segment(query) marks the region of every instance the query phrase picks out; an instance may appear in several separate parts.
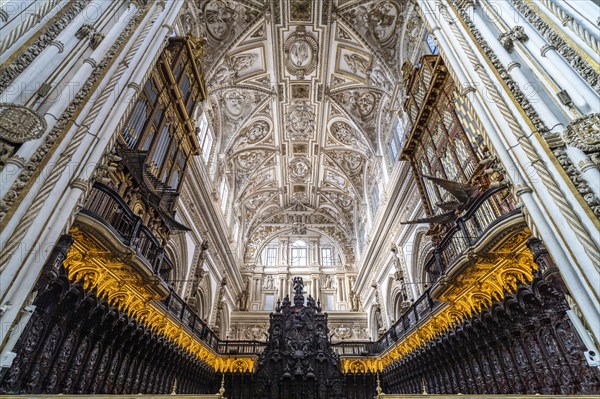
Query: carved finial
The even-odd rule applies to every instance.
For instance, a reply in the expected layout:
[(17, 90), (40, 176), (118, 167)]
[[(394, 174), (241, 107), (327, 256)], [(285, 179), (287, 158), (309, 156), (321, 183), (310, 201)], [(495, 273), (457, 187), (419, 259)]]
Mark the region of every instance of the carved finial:
[(224, 378), (224, 374), (222, 375), (221, 386), (217, 394), (219, 398), (223, 398), (224, 392), (225, 394), (225, 389), (224, 385), (225, 381)]
[(377, 384), (376, 391), (378, 396), (381, 395), (385, 395), (381, 387), (380, 382), (379, 372), (377, 372)]

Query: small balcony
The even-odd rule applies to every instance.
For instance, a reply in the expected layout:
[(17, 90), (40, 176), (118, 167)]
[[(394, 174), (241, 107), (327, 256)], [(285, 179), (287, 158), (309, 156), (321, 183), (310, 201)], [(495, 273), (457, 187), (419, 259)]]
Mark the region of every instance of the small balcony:
[(332, 347), (339, 356), (344, 357), (378, 356), (404, 339), (411, 332), (424, 320), (437, 310), (441, 303), (432, 299), (428, 290), (423, 293), (399, 319), (375, 342), (353, 341), (343, 341), (338, 343), (332, 344)]
[(428, 274), (430, 286), (376, 342), (356, 342), (346, 341), (338, 343), (332, 345), (337, 354), (343, 357), (378, 356), (402, 341), (433, 315), (437, 313), (444, 306), (444, 302), (437, 300), (437, 292), (442, 288), (441, 277), (451, 278), (461, 272), (469, 263), (470, 256), (486, 249), (499, 234), (526, 226), (521, 210), (517, 206), (509, 188), (501, 186), (486, 191), (475, 201), (462, 217), (458, 219), (454, 227), (447, 232), (426, 263), (425, 268)]
[(169, 288), (165, 281), (169, 271), (173, 268), (173, 264), (162, 247), (158, 238), (143, 223), (141, 218), (135, 214), (117, 193), (109, 187), (99, 183), (95, 183), (85, 205), (78, 214), (75, 226), (87, 233), (88, 239), (92, 240), (112, 254), (122, 257), (124, 262), (132, 266), (137, 273), (148, 286), (154, 285), (153, 291), (161, 298), (165, 298), (169, 293)]
[(521, 226), (524, 221), (521, 210), (517, 206), (509, 188), (501, 186), (486, 191), (475, 201), (463, 216), (457, 219), (455, 226), (448, 231), (434, 251), (432, 255), (426, 262), (425, 268), (430, 286), (434, 285), (444, 276), (448, 277), (454, 275), (462, 270), (461, 266), (466, 264), (469, 257), (481, 250), (488, 238), (493, 238), (494, 232), (503, 230), (516, 223)]

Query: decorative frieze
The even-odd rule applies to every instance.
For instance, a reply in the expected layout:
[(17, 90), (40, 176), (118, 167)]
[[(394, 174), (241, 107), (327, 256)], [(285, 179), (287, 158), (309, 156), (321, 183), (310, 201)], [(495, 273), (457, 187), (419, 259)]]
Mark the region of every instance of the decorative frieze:
[[(110, 48), (103, 59), (95, 66), (90, 75), (48, 133), (44, 139), (44, 143), (37, 149), (9, 191), (0, 202), (0, 222), (4, 218), (7, 212), (14, 204), (32, 177), (36, 176), (40, 165), (47, 154), (60, 136), (64, 129), (70, 127), (72, 117), (85, 102), (93, 90), (98, 79), (102, 77), (112, 60), (118, 53), (146, 11), (145, 9), (139, 9), (129, 22)], [(17, 60), (0, 75), (0, 93), (7, 88), (9, 83), (28, 66), (33, 60), (60, 32), (87, 4), (91, 0), (78, 0), (46, 34), (42, 35), (19, 60), (29, 54), (26, 58), (27, 63), (21, 63)], [(47, 36), (52, 37), (46, 41)]]
[(50, 45), (55, 38), (67, 27), (76, 16), (80, 14), (83, 10), (92, 0), (77, 0), (67, 9), (63, 13), (60, 18), (35, 41), (15, 60), (8, 66), (4, 69), (0, 75), (0, 93), (4, 92), (9, 86), (12, 81), (24, 71), (45, 48)]
[[(574, 165), (562, 147), (557, 148), (551, 143), (557, 135), (550, 133), (547, 126), (521, 89), (518, 83), (514, 81), (509, 72), (502, 64), (498, 57), (489, 45), (466, 11), (458, 7), (458, 0), (451, 0), (457, 7), (457, 11), (464, 23), (480, 46), (489, 60), (497, 71), (515, 99), (529, 119), (548, 144), (553, 151), (559, 163), (565, 171), (575, 186), (578, 192), (582, 195), (584, 200), (592, 210), (596, 216), (600, 217), (599, 199), (595, 195), (589, 186), (586, 180), (582, 177), (580, 172)], [(521, 0), (510, 0), (514, 3), (521, 4), (521, 9), (531, 9)], [(539, 18), (539, 17), (528, 14), (531, 19)], [(563, 40), (559, 38), (555, 40)]]
[(545, 22), (541, 16), (539, 11), (532, 9), (527, 0), (510, 0), (512, 4), (516, 9), (556, 50), (571, 66), (597, 93), (600, 93), (600, 78), (598, 73), (590, 63), (561, 37), (555, 29)]

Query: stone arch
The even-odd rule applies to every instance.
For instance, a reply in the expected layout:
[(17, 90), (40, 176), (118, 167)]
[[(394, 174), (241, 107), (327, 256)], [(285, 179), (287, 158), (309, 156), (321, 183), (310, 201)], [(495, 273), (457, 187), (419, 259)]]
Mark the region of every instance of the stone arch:
[(184, 234), (176, 234), (171, 236), (171, 237), (165, 248), (167, 254), (173, 264), (173, 268), (169, 271), (168, 275), (167, 282), (179, 295), (183, 295), (183, 284), (187, 274), (188, 262), (187, 249), (187, 245)]
[(421, 295), (428, 286), (428, 277), (425, 268), (425, 263), (431, 254), (432, 254), (433, 248), (432, 244), (430, 240), (425, 240), (427, 228), (420, 228), (416, 230), (413, 248), (413, 254), (411, 268), (412, 273), (411, 274), (417, 291), (417, 295)]

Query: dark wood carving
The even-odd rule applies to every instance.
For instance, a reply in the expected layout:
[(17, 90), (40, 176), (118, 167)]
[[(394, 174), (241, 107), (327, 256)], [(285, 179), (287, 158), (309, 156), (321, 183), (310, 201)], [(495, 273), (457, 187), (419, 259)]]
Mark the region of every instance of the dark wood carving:
[(583, 355), (584, 348), (566, 313), (569, 308), (563, 293), (564, 285), (556, 268), (539, 240), (531, 239), (528, 244), (539, 267), (534, 280), (529, 285), (521, 284), (515, 293), (506, 294), (503, 300), (494, 302), (490, 308), (458, 325), (421, 349), (385, 369), (382, 375), (383, 388), (385, 393), (422, 393), (424, 389), (430, 394), (559, 394), (563, 395), (596, 394), (600, 391), (600, 371), (588, 365)]
[(328, 338), (327, 315), (323, 313), (319, 303), (309, 295), (304, 306), (303, 281), (298, 276), (294, 280), (294, 292), (293, 305), (287, 296), (276, 308), (276, 312), (271, 314), (268, 345), (259, 358), (257, 369), (253, 382), (254, 398), (259, 399), (304, 399), (347, 398), (344, 377), (338, 367), (339, 359), (331, 348)]
[(62, 263), (72, 242), (70, 236), (64, 236), (55, 248), (35, 288), (39, 293), (34, 303), (36, 309), (14, 349), (17, 355), (12, 365), (0, 380), (0, 394), (14, 393), (19, 394), (113, 394), (170, 393), (176, 378), (178, 393), (214, 393), (219, 389), (218, 381), (213, 369), (196, 359), (171, 342), (96, 296), (93, 292), (85, 292), (80, 284), (74, 284), (68, 281)]

